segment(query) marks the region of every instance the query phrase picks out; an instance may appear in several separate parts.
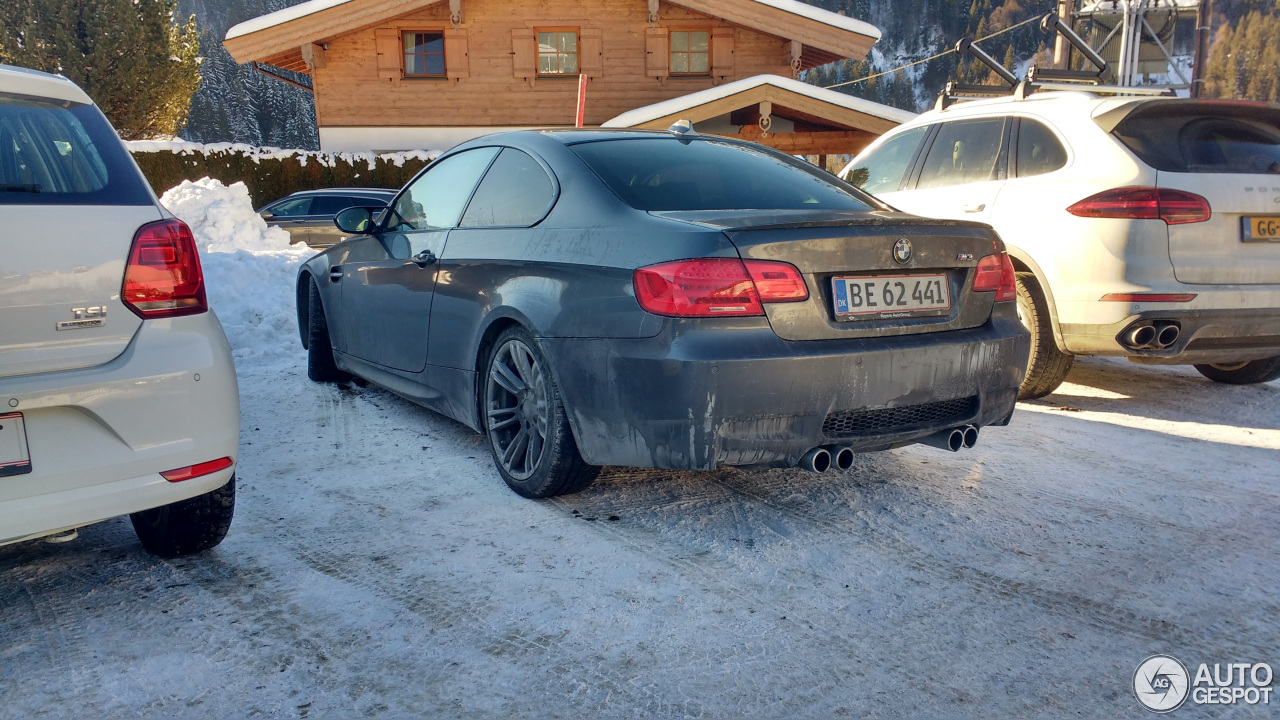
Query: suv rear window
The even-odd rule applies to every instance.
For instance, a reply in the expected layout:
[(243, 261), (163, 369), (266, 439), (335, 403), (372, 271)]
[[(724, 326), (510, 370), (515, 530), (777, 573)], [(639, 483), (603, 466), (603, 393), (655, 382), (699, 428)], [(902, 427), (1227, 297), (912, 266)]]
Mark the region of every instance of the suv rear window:
[(43, 205), (81, 204), (86, 205), (152, 205), (153, 201), (142, 177), (115, 133), (95, 106), (42, 100), (0, 93), (0, 204)]
[(1123, 121), (1112, 133), (1145, 163), (1160, 171), (1244, 174), (1280, 174), (1280, 116), (1270, 123), (1260, 118), (1227, 116), (1199, 113), (1159, 116), (1141, 115)]
[(594, 171), (615, 194), (633, 208), (646, 211), (684, 211), (742, 209), (763, 209), (778, 210), (801, 209), (871, 210), (873, 201), (858, 198), (856, 189), (802, 161), (733, 143), (701, 139), (686, 141), (674, 138), (639, 138), (589, 142), (572, 145), (571, 149)]

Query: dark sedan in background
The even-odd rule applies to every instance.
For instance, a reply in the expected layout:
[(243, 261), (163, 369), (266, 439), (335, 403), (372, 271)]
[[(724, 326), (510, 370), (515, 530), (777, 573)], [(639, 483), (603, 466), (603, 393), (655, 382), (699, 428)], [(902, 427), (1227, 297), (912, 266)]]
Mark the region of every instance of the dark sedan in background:
[(343, 209), (356, 206), (384, 207), (399, 191), (373, 188), (334, 188), (297, 192), (257, 210), (268, 225), (280, 227), (290, 233), (292, 244), (304, 243), (316, 249), (327, 248), (347, 238), (350, 233), (343, 233), (333, 224), (334, 216)]
[(312, 380), (333, 381), (355, 374), (487, 434), (497, 469), (513, 490), (527, 497), (546, 497), (585, 489), (603, 465), (706, 470), (721, 466), (850, 467), (854, 453), (924, 442), (956, 450), (974, 443), (980, 426), (1008, 424), (1028, 356), (1029, 336), (1017, 319), (1013, 270), (999, 237), (987, 226), (969, 222), (928, 220), (901, 213), (805, 162), (757, 145), (674, 130), (670, 131), (526, 131), (489, 136), (464, 143), (437, 160), (406, 186), (384, 213), (349, 208), (335, 222), (356, 235), (305, 262), (297, 281), (297, 307)]

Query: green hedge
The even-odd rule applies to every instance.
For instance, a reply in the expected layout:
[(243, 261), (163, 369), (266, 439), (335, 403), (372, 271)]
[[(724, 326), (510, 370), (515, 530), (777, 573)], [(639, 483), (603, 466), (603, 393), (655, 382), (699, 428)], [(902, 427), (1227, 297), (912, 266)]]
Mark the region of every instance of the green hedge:
[(399, 189), (439, 153), (413, 152), (376, 156), (370, 154), (330, 153), (255, 147), (237, 144), (201, 145), (193, 143), (140, 141), (128, 143), (131, 152), (157, 196), (186, 180), (196, 181), (204, 177), (216, 178), (226, 184), (242, 181), (247, 187), (256, 208), (297, 191), (333, 187), (371, 187)]

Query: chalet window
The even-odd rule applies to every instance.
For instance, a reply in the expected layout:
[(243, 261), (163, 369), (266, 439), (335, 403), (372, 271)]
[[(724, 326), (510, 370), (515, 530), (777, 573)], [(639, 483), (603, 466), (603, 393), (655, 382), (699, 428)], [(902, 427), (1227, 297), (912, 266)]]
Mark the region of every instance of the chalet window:
[(407, 31), (402, 34), (404, 51), (404, 77), (442, 77), (446, 75), (445, 62), (445, 46), (443, 32), (417, 32)]
[(710, 73), (710, 32), (705, 30), (673, 30), (669, 32), (670, 55), (670, 74), (675, 75), (705, 75)]
[(538, 74), (543, 75), (575, 75), (579, 73), (578, 34), (576, 29), (537, 30), (538, 56)]

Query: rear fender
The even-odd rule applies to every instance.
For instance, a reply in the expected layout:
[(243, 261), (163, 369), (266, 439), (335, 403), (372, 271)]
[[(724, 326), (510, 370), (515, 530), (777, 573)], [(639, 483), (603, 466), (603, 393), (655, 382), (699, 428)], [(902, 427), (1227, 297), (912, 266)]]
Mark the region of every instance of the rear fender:
[(1063, 339), (1052, 289), (1039, 265), (1023, 250), (1015, 246), (1006, 244), (1006, 249), (1017, 271), (1030, 272), (1035, 276), (1047, 302), (1055, 343), (1060, 350), (1066, 351), (1065, 343)]

